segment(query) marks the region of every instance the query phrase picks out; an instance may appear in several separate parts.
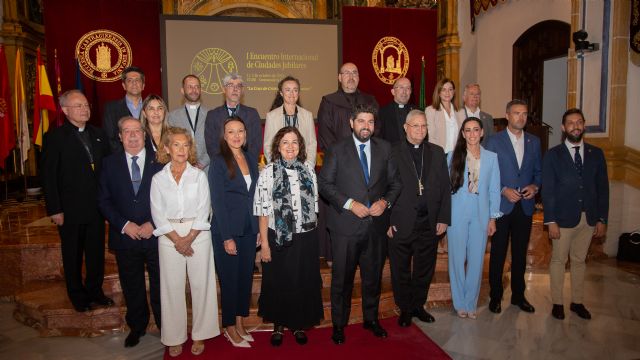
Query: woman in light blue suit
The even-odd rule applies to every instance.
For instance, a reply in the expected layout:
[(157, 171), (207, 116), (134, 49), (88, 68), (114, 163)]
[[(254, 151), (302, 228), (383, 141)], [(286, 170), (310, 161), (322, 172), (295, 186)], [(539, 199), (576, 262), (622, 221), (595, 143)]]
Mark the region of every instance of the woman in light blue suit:
[(496, 229), (495, 220), (501, 216), (500, 208), (500, 177), (497, 154), (484, 149), (480, 144), (483, 133), (482, 123), (478, 118), (470, 117), (463, 122), (460, 128), (455, 148), (448, 156), (452, 195), (452, 225), (448, 228), (449, 250), (449, 273), (453, 305), (459, 317), (477, 318), (476, 308), (479, 294), (487, 236), (492, 236)]

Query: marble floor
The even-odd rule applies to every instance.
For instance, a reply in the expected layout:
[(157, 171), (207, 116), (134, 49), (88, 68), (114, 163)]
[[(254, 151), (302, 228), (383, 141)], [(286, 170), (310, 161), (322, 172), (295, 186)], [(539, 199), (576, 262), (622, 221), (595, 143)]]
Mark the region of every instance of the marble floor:
[[(614, 258), (601, 261), (588, 263), (587, 269), (585, 303), (594, 316), (591, 321), (582, 320), (567, 310), (567, 317), (563, 322), (552, 318), (548, 274), (541, 272), (527, 274), (527, 297), (536, 308), (536, 314), (527, 314), (509, 304), (509, 293), (505, 294), (502, 313), (498, 315), (489, 312), (486, 305), (480, 308), (478, 320), (460, 319), (448, 310), (433, 310), (436, 322), (432, 324), (417, 323), (423, 331), (455, 359), (640, 359), (640, 265), (630, 264), (618, 265)], [(19, 323), (13, 319), (12, 314), (14, 307), (12, 303), (0, 303), (0, 359), (34, 359), (161, 359), (164, 350), (157, 335), (151, 334), (144, 337), (136, 348), (126, 349), (122, 346), (126, 334), (117, 334), (91, 338), (40, 338), (35, 330)], [(428, 358), (426, 354), (416, 354), (416, 358)], [(569, 289), (567, 273), (566, 296)]]

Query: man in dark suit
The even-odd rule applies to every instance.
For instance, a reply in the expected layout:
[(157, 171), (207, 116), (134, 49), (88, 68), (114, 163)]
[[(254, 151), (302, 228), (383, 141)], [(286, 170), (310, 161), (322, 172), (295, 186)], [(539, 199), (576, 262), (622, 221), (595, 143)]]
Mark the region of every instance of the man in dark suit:
[(220, 142), (224, 121), (230, 117), (239, 117), (245, 124), (247, 135), (247, 142), (248, 150), (256, 159), (260, 159), (260, 153), (262, 149), (262, 130), (260, 117), (256, 109), (240, 103), (242, 96), (244, 87), (242, 78), (239, 74), (232, 73), (225, 76), (223, 80), (223, 90), (225, 98), (224, 104), (208, 112), (206, 116), (204, 134), (207, 152), (210, 159), (220, 152)]
[(416, 107), (409, 103), (412, 91), (411, 82), (405, 77), (401, 77), (395, 81), (391, 90), (393, 97), (393, 101), (381, 109), (379, 114), (380, 132), (374, 134), (393, 144), (406, 138), (404, 127), (406, 118), (408, 113)]
[(118, 121), (125, 116), (132, 116), (139, 119), (142, 108), (142, 92), (145, 86), (145, 77), (142, 69), (132, 66), (124, 69), (121, 75), (122, 82), (122, 86), (126, 93), (124, 98), (105, 103), (102, 121), (102, 126), (108, 138), (110, 148), (112, 153), (120, 152), (123, 148), (119, 138)]
[[(58, 227), (61, 240), (62, 257), (68, 296), (76, 311), (82, 312), (90, 310), (92, 305), (113, 306), (113, 301), (104, 295), (102, 288), (104, 273), (104, 220), (99, 211), (97, 198), (98, 194), (98, 180), (102, 165), (102, 158), (109, 153), (107, 140), (102, 130), (86, 123), (90, 117), (90, 106), (85, 96), (78, 90), (69, 90), (61, 95), (59, 99), (60, 105), (68, 121), (45, 134), (41, 167), (47, 214)], [(83, 257), (85, 258), (86, 276), (84, 283), (82, 277)]]
[[(374, 97), (359, 90), (359, 74), (357, 66), (352, 63), (346, 63), (341, 66), (338, 76), (339, 87), (336, 92), (323, 96), (320, 103), (317, 116), (318, 130), (318, 143), (322, 151), (326, 152), (333, 144), (352, 134), (352, 130), (350, 126), (350, 121), (354, 107), (361, 104), (368, 104), (373, 106), (377, 113), (378, 103)], [(319, 235), (320, 255), (329, 261), (332, 259), (331, 248), (331, 238), (326, 225), (326, 215), (329, 205), (322, 198), (319, 208), (318, 226), (320, 230)], [(374, 134), (378, 132), (380, 124), (376, 121)]]
[(352, 135), (338, 142), (329, 148), (318, 178), (320, 194), (326, 198), (331, 206), (328, 212), (328, 225), (332, 238), (332, 249), (333, 255), (331, 293), (331, 313), (333, 325), (332, 341), (337, 344), (343, 343), (345, 339), (343, 327), (347, 325), (350, 313), (352, 290), (356, 267), (360, 266), (364, 328), (370, 330), (378, 337), (386, 337), (387, 333), (378, 322), (378, 308), (382, 270), (386, 254), (386, 239), (385, 234), (389, 226), (389, 209), (399, 196), (402, 185), (389, 143), (381, 139), (371, 137), (373, 133), (376, 110), (372, 105), (356, 105), (350, 123), (353, 130)]
[(563, 116), (561, 128), (565, 138), (564, 142), (548, 150), (543, 160), (542, 193), (544, 208), (544, 222), (548, 225), (549, 235), (553, 246), (550, 270), (551, 297), (553, 303), (552, 316), (558, 319), (564, 319), (563, 294), (565, 265), (569, 254), (571, 258), (571, 275), (572, 301), (569, 309), (585, 320), (592, 316), (583, 304), (583, 293), (585, 261), (592, 238), (602, 238), (606, 233), (609, 205), (609, 187), (606, 161), (602, 150), (583, 141), (585, 122), (581, 109), (572, 108), (566, 111)]
[(115, 252), (118, 267), (120, 282), (127, 307), (126, 319), (130, 332), (125, 341), (125, 347), (137, 346), (140, 337), (144, 335), (149, 321), (149, 307), (147, 303), (145, 280), (145, 265), (149, 275), (150, 293), (150, 302), (157, 327), (161, 328), (158, 241), (153, 234), (154, 226), (152, 220), (150, 206), (150, 189), (152, 176), (163, 167), (155, 161), (155, 154), (145, 150), (145, 133), (139, 120), (132, 117), (124, 117), (118, 124), (124, 151), (105, 157), (100, 177), (99, 198), (98, 202), (101, 211), (109, 223), (109, 248)]
[(170, 126), (180, 127), (190, 131), (195, 141), (197, 153), (197, 167), (208, 173), (208, 168), (210, 160), (206, 147), (205, 138), (205, 122), (209, 109), (201, 104), (201, 86), (199, 78), (194, 75), (190, 74), (183, 77), (181, 92), (184, 98), (184, 105), (176, 109), (169, 114), (168, 122)]
[[(357, 66), (352, 63), (346, 63), (341, 66), (338, 76), (340, 87), (336, 92), (323, 96), (319, 106), (317, 118), (318, 124), (318, 142), (322, 151), (327, 151), (330, 146), (346, 137), (350, 136), (352, 132), (350, 125), (351, 116), (354, 107), (361, 104), (367, 104), (372, 106), (377, 112), (379, 105), (373, 96), (363, 92), (358, 89), (359, 81), (359, 74)], [(375, 127), (375, 132), (379, 132), (380, 124), (376, 122)]]
[(484, 135), (481, 144), (485, 147), (486, 141), (494, 134), (494, 128), (493, 117), (488, 113), (481, 111), (480, 107), (481, 99), (481, 92), (479, 84), (475, 83), (471, 83), (466, 85), (463, 92), (463, 100), (464, 104), (460, 110), (459, 110), (457, 115), (461, 122), (470, 117), (475, 117), (480, 119), (482, 123)]
[(542, 179), (540, 142), (537, 137), (524, 131), (527, 122), (528, 108), (526, 103), (520, 100), (511, 100), (506, 107), (507, 128), (486, 140), (486, 149), (497, 153), (500, 171), (501, 191), (500, 211), (505, 214), (496, 221), (496, 231), (492, 237), (489, 275), (491, 288), (489, 310), (495, 313), (500, 313), (503, 293), (503, 285), (502, 281), (504, 265), (511, 238), (511, 302), (525, 312), (533, 313), (536, 309), (524, 298), (526, 259), (532, 224), (532, 218), (535, 208), (535, 197), (541, 185)]
[(411, 323), (411, 318), (415, 316), (423, 322), (435, 322), (434, 317), (423, 309), (434, 272), (437, 256), (438, 237), (444, 233), (451, 221), (451, 205), (450, 182), (446, 158), (442, 148), (426, 141), (427, 129), (426, 115), (420, 110), (412, 110), (407, 115), (403, 130), (406, 134), (403, 141), (396, 142), (392, 148), (392, 156), (397, 162), (403, 186), (399, 197), (392, 209), (390, 225), (387, 231), (392, 282), (395, 301), (401, 312), (398, 321), (400, 327), (408, 327)]

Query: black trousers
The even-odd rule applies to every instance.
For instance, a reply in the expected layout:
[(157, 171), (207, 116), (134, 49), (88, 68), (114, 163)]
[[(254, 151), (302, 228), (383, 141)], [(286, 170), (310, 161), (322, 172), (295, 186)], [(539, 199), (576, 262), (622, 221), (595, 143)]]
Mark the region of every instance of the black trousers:
[(429, 287), (433, 277), (437, 258), (437, 252), (438, 238), (433, 230), (416, 225), (410, 235), (404, 238), (396, 236), (388, 240), (388, 246), (392, 285), (395, 302), (402, 312), (408, 312), (421, 308), (427, 300)]
[(127, 307), (126, 319), (128, 327), (133, 331), (145, 331), (149, 322), (149, 306), (147, 299), (145, 272), (145, 266), (149, 276), (149, 301), (157, 327), (161, 329), (160, 285), (160, 281), (158, 248), (157, 247), (145, 248), (139, 247), (128, 249), (119, 249), (115, 251), (119, 274), (120, 282)]
[(377, 320), (380, 295), (382, 270), (386, 254), (386, 234), (375, 232), (370, 217), (367, 221), (363, 221), (357, 233), (349, 236), (337, 233), (332, 233), (332, 252), (333, 256), (331, 292), (331, 312), (333, 325), (341, 327), (346, 326), (350, 317), (351, 299), (356, 268), (360, 266), (363, 317), (365, 321)]
[[(67, 222), (58, 227), (61, 240), (61, 246), (63, 265), (68, 296), (74, 306), (85, 306), (91, 301), (104, 295), (102, 288), (104, 273), (104, 253), (105, 249), (104, 236), (105, 226), (103, 220), (87, 224), (71, 224)], [(86, 276), (83, 284), (82, 272), (83, 256), (85, 260)]]
[(503, 293), (503, 286), (502, 282), (503, 270), (510, 239), (511, 239), (511, 256), (512, 260), (511, 271), (511, 284), (512, 294), (511, 301), (516, 303), (522, 301), (524, 297), (525, 286), (524, 275), (526, 267), (526, 259), (532, 224), (532, 216), (528, 216), (524, 213), (520, 202), (515, 204), (511, 213), (504, 215), (496, 221), (496, 231), (491, 240), (490, 265), (489, 273), (490, 283), (490, 296), (492, 300), (501, 300)]

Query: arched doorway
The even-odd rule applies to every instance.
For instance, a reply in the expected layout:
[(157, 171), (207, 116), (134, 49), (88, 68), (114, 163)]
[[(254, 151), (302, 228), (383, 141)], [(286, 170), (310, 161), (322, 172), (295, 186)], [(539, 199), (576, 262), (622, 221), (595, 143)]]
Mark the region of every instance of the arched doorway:
[[(547, 120), (542, 118), (543, 110), (543, 94), (545, 61), (562, 57), (566, 57), (570, 44), (571, 33), (570, 24), (556, 20), (547, 20), (538, 23), (526, 30), (513, 44), (513, 65), (512, 88), (512, 98), (526, 100), (529, 105), (529, 123), (540, 125)], [(566, 75), (566, 65), (564, 69)]]

